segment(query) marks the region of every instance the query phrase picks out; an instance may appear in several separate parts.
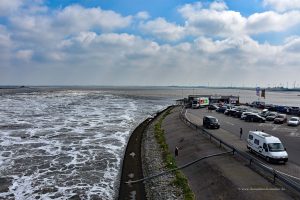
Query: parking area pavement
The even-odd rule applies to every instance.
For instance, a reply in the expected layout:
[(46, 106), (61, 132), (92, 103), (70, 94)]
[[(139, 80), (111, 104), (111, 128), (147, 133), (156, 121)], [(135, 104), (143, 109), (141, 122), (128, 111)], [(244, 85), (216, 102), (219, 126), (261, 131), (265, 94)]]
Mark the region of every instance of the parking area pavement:
[[(265, 123), (261, 123), (245, 122), (242, 120), (214, 112), (211, 112), (204, 109), (187, 109), (185, 114), (188, 119), (192, 122), (198, 125), (202, 126), (202, 120), (203, 116), (209, 115), (214, 116), (219, 119), (221, 125), (221, 129), (210, 129), (209, 132), (218, 137), (224, 141), (234, 146), (238, 149), (243, 151), (248, 152), (246, 145), (246, 140), (249, 130), (264, 130), (264, 132), (269, 133), (274, 136), (279, 137), (287, 149), (289, 156), (289, 161), (285, 164), (273, 164), (267, 163), (264, 159), (251, 154), (253, 156), (254, 156), (273, 168), (287, 174), (300, 179), (300, 159), (299, 155), (300, 149), (300, 137), (294, 136), (289, 136), (293, 128), (286, 127), (282, 125), (273, 124), (269, 122)], [(242, 139), (239, 138), (239, 131), (242, 126), (243, 132)], [(298, 134), (298, 129), (294, 132)]]
[[(217, 157), (209, 158), (196, 163), (182, 170), (185, 175), (188, 179), (189, 184), (196, 196), (196, 199), (250, 199), (260, 200), (271, 199), (275, 200), (280, 199), (293, 199), (284, 188), (280, 188), (276, 187), (264, 178), (249, 168), (245, 162), (235, 155), (229, 154), (229, 155)], [(174, 152), (176, 146), (179, 148), (179, 155), (175, 157), (177, 165), (181, 166), (187, 163), (208, 155), (224, 151), (224, 149), (220, 148), (198, 132), (185, 125), (180, 119), (179, 116), (180, 108), (178, 107), (172, 110), (171, 114), (167, 116), (163, 122), (162, 127), (165, 132), (166, 141), (168, 144), (170, 152)], [(239, 141), (234, 135), (230, 134), (231, 140)], [(195, 116), (193, 120), (200, 121)]]

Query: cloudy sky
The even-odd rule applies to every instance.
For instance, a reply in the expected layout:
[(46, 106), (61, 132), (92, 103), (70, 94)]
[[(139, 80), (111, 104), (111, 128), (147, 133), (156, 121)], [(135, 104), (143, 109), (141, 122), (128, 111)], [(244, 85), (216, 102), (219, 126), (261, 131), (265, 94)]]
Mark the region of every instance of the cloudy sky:
[(82, 0), (0, 0), (0, 85), (182, 85), (186, 86), (199, 85), (222, 86), (272, 86), (300, 84), (300, 0), (238, 0), (216, 1), (168, 0)]

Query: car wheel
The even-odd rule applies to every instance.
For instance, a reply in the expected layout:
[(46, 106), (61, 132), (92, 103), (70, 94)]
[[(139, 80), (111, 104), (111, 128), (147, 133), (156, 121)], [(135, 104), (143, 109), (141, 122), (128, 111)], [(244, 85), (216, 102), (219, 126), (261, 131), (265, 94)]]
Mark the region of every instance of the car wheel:
[(270, 162), (270, 158), (268, 157), (266, 157), (266, 161), (269, 162)]

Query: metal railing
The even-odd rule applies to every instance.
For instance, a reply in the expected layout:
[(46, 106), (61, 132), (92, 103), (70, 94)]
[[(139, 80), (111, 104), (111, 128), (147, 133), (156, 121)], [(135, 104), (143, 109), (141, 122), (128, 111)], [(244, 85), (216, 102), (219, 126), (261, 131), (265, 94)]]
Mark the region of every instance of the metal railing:
[(272, 177), (274, 183), (278, 180), (282, 183), (294, 189), (295, 191), (300, 192), (300, 183), (294, 180), (288, 176), (283, 174), (280, 172), (266, 165), (262, 162), (255, 158), (254, 158), (247, 153), (243, 151), (241, 151), (237, 149), (232, 145), (227, 143), (221, 139), (207, 131), (201, 126), (198, 125), (192, 122), (186, 118), (185, 113), (185, 109), (183, 108), (180, 113), (179, 116), (180, 118), (185, 124), (194, 129), (198, 132), (203, 134), (207, 136), (210, 140), (210, 141), (214, 140), (221, 147), (227, 148), (228, 149), (232, 151), (233, 153), (238, 155), (248, 162), (250, 167), (255, 167), (265, 173), (263, 175), (267, 176), (268, 175)]

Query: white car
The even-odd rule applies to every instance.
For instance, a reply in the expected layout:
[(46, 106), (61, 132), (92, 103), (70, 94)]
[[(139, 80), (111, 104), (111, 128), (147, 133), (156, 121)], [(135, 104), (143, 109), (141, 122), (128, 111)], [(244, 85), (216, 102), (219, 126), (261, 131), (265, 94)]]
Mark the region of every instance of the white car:
[(288, 120), (288, 125), (293, 126), (298, 126), (300, 123), (300, 118), (298, 117), (291, 117), (289, 121)]

